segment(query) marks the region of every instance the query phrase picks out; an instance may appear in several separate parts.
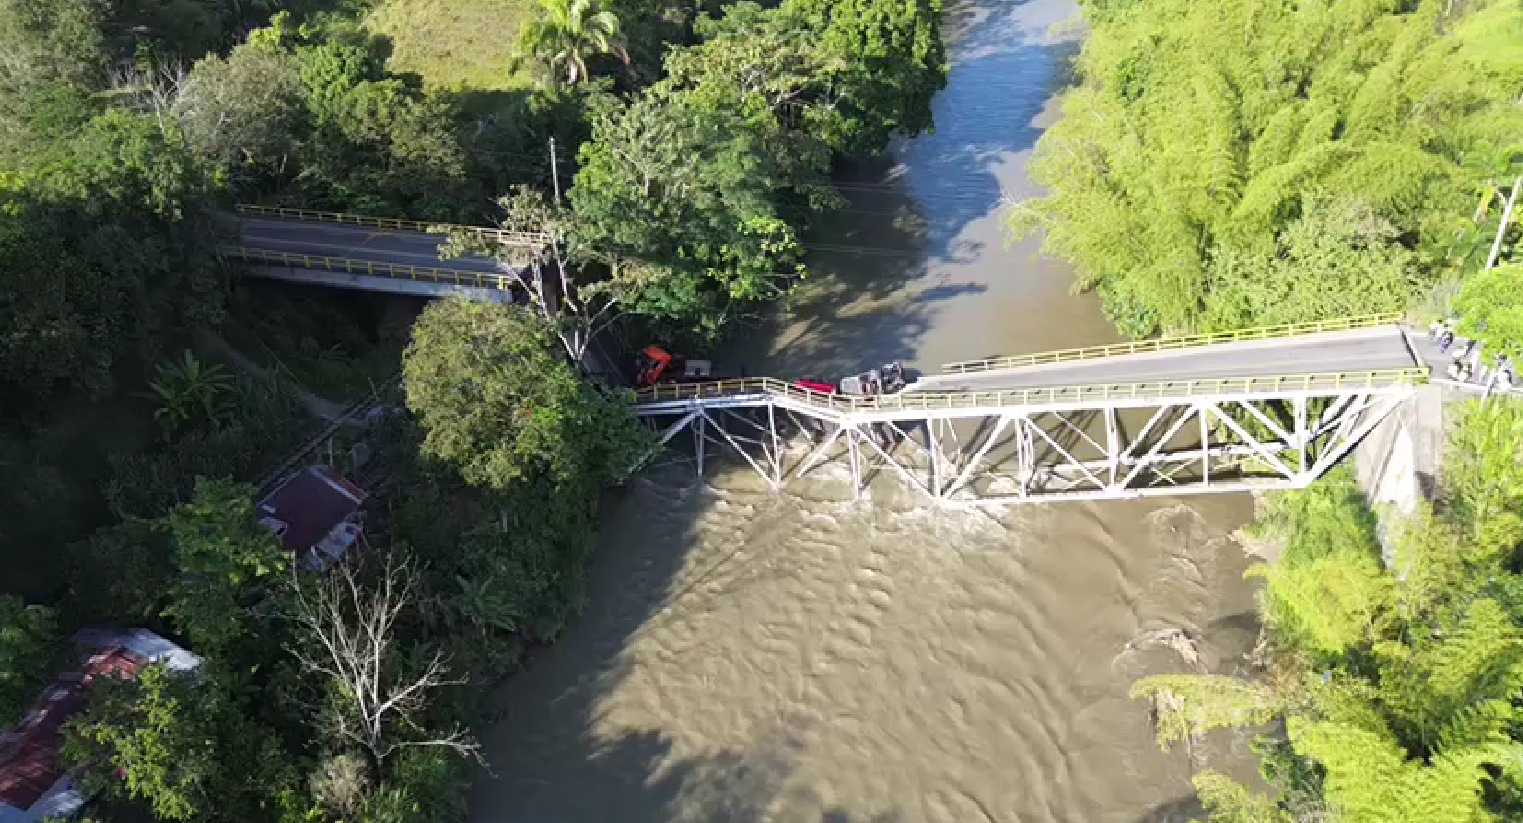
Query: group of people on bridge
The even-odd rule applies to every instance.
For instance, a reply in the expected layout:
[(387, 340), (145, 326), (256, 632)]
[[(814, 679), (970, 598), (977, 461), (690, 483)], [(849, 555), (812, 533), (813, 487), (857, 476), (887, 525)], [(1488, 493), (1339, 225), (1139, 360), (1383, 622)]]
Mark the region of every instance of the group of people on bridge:
[(1497, 354), (1492, 365), (1482, 361), (1483, 342), (1474, 338), (1456, 336), (1454, 318), (1431, 322), (1427, 335), (1437, 343), (1440, 352), (1451, 356), (1446, 372), (1449, 378), (1464, 383), (1476, 383), (1486, 386), (1490, 390), (1509, 391), (1515, 383), (1514, 367), (1507, 355)]

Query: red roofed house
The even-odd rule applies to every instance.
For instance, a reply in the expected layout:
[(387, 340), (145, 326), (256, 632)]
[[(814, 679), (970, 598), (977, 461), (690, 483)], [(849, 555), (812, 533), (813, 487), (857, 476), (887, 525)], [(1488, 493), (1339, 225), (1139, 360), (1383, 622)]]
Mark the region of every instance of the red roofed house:
[(283, 545), (294, 552), (305, 567), (321, 571), (343, 557), (359, 538), (361, 530), (357, 522), (360, 507), (367, 495), (328, 466), (312, 465), (286, 478), (258, 506), (260, 522), (280, 538)]
[(148, 630), (123, 631), (83, 630), (73, 640), (91, 653), (80, 670), (57, 678), (45, 691), (40, 701), (17, 726), (0, 732), (0, 823), (25, 823), (72, 816), (88, 799), (78, 790), (57, 756), (63, 738), (62, 725), (86, 703), (85, 686), (99, 675), (133, 677), (145, 664), (162, 663), (177, 671), (192, 671), (200, 665), (200, 658)]

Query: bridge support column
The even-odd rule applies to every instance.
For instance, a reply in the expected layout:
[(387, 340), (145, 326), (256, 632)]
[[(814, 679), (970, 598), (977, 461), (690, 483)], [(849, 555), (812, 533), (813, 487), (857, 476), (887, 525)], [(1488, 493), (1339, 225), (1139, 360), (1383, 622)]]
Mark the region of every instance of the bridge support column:
[(1107, 478), (1107, 487), (1112, 489), (1116, 486), (1122, 449), (1116, 408), (1107, 408), (1104, 410), (1106, 426)]
[(1328, 450), (1321, 456), (1304, 479), (1308, 484), (1328, 470), (1405, 400), (1405, 396), (1383, 397), (1373, 404), (1373, 413), (1362, 413), (1362, 421), (1356, 416), (1347, 421), (1352, 424), (1346, 435), (1330, 445)]
[(768, 403), (767, 408), (767, 419), (771, 442), (770, 458), (772, 471), (772, 482), (774, 489), (780, 489), (783, 482), (782, 459), (782, 450), (781, 439), (778, 432), (774, 403)]
[(931, 460), (931, 495), (939, 500), (942, 496), (941, 457), (939, 442), (936, 431), (942, 421), (936, 419), (926, 419), (924, 423)]
[(858, 439), (862, 436), (855, 424), (846, 428), (851, 471), (854, 499), (861, 501), (863, 491), (862, 484), (861, 457), (860, 459)]
[[(677, 416), (659, 438), (666, 443), (686, 425), (693, 429), (696, 466), (701, 476), (708, 468), (710, 444), (733, 449), (775, 489), (830, 460), (848, 463), (853, 498), (860, 500), (885, 462), (909, 485), (943, 505), (990, 505), (1072, 499), (1117, 499), (1159, 495), (1303, 487), (1328, 470), (1412, 393), (1411, 383), (1376, 384), (1373, 379), (1354, 382), (1335, 376), (1318, 384), (1311, 375), (1295, 386), (1208, 396), (1194, 386), (1165, 385), (1156, 397), (1108, 386), (1017, 393), (1021, 402), (1004, 406), (982, 393), (941, 398), (922, 394), (846, 400), (799, 394), (787, 386), (767, 391), (703, 394), (651, 403), (641, 415), (649, 420)], [(785, 419), (817, 438), (797, 465), (785, 445)], [(754, 435), (726, 424), (728, 414), (757, 431)], [(1146, 424), (1134, 431), (1130, 422), (1146, 414)]]
[[(735, 451), (739, 453), (752, 468), (775, 489), (780, 485), (774, 481), (772, 474), (762, 468), (757, 462), (724, 427), (720, 421), (712, 421), (724, 439)], [(705, 414), (700, 412), (706, 420), (711, 419)]]
[(847, 424), (841, 421), (832, 433), (811, 452), (800, 464), (794, 475), (795, 479), (802, 476), (818, 462), (832, 445), (838, 440), (847, 429)]
[(1299, 472), (1303, 475), (1308, 471), (1308, 456), (1309, 440), (1307, 428), (1308, 406), (1308, 398), (1304, 397), (1293, 398), (1294, 428), (1294, 445), (1298, 453)]
[(944, 490), (942, 497), (945, 500), (964, 486), (972, 476), (974, 471), (978, 465), (993, 447), (1012, 419), (1009, 415), (1003, 415), (998, 418), (997, 423), (976, 452), (952, 484)]

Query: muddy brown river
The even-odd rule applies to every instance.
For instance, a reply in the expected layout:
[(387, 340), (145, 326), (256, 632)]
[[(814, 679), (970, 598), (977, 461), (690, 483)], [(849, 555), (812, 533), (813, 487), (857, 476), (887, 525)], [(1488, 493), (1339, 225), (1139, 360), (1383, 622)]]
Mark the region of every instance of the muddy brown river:
[[(823, 823), (1034, 821), (1165, 823), (1199, 815), (1187, 779), (1203, 761), (1244, 779), (1254, 772), (1245, 737), (1230, 734), (1165, 756), (1154, 746), (1147, 707), (1125, 697), (1130, 683), (1143, 674), (1188, 670), (1178, 653), (1138, 641), (1159, 630), (1181, 629), (1198, 639), (1205, 668), (1239, 674), (1257, 631), (1243, 553), (1229, 535), (1251, 512), (1245, 496), (1043, 505), (975, 512), (934, 508), (890, 482), (876, 483), (866, 501), (851, 501), (829, 474), (774, 494), (741, 466), (700, 480), (679, 460), (643, 473), (608, 515), (589, 572), (585, 613), (497, 695), (500, 719), (481, 735), (491, 770), (474, 784), (471, 815), (477, 823), (772, 821)], [(950, 4), (944, 25), (953, 63), (948, 86), (935, 101), (937, 132), (896, 146), (892, 157), (841, 183), (851, 206), (816, 231), (810, 284), (771, 326), (756, 329), (730, 354), (756, 373), (837, 376), (895, 358), (923, 371), (952, 360), (1107, 342), (1116, 338), (1092, 298), (1069, 294), (1070, 274), (1061, 262), (1035, 257), (1035, 242), (1008, 243), (1004, 203), (1035, 193), (1024, 169), (1033, 143), (1052, 118), (1079, 36), (1069, 0), (975, 0)]]

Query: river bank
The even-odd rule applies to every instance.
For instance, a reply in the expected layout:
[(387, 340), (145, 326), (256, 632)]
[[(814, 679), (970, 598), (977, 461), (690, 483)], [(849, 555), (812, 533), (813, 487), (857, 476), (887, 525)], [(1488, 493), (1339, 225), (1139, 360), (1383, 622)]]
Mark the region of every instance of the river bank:
[[(590, 572), (584, 615), (496, 696), (503, 719), (482, 737), (492, 772), (476, 781), (472, 818), (479, 821), (921, 820), (1184, 821), (1195, 809), (1188, 780), (1201, 756), (1243, 780), (1254, 771), (1243, 737), (1225, 737), (1191, 754), (1157, 752), (1146, 707), (1125, 697), (1131, 682), (1145, 673), (1185, 670), (1176, 653), (1132, 641), (1176, 628), (1199, 640), (1205, 668), (1238, 674), (1257, 634), (1243, 552), (1228, 535), (1251, 515), (1247, 497), (1024, 507), (996, 513), (955, 513), (926, 508), (884, 483), (865, 504), (842, 502), (823, 481), (774, 496), (740, 471), (696, 482), (689, 467), (673, 465), (642, 475), (607, 518)], [(747, 336), (731, 355), (756, 374), (845, 374), (893, 358), (924, 371), (954, 359), (1109, 342), (1117, 337), (1091, 297), (1070, 295), (1070, 272), (1058, 261), (1034, 257), (1036, 242), (1007, 243), (1002, 205), (1036, 191), (1025, 171), (1033, 142), (1053, 119), (1077, 36), (1054, 33), (1078, 12), (1072, 2), (986, 0), (950, 5), (944, 25), (952, 57), (949, 85), (935, 100), (937, 132), (896, 146), (891, 160), (840, 185), (851, 206), (818, 227), (811, 279), (772, 325)]]

